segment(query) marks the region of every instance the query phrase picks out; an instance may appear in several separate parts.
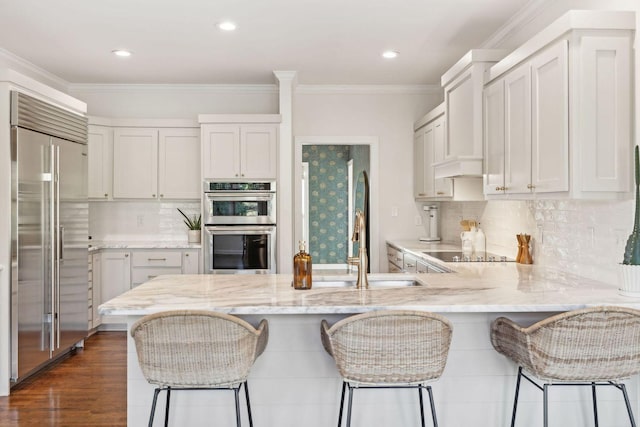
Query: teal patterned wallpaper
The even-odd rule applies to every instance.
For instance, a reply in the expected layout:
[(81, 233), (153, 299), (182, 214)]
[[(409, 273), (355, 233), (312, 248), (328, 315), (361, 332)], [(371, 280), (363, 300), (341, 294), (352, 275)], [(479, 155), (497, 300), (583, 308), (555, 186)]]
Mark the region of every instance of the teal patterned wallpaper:
[[(302, 161), (309, 163), (309, 238), (308, 247), (314, 264), (345, 264), (348, 256), (348, 241), (351, 237), (348, 233), (348, 162), (352, 157), (354, 161), (354, 179), (357, 183), (361, 170), (369, 168), (369, 146), (331, 145), (304, 145), (302, 151)], [(361, 196), (356, 198), (361, 202)]]

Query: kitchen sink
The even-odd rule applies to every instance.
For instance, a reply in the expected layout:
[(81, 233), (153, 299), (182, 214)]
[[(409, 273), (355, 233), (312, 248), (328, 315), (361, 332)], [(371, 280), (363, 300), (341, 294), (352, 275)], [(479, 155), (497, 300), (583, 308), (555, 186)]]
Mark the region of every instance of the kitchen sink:
[[(394, 288), (418, 286), (423, 286), (422, 283), (412, 279), (368, 279), (369, 289), (376, 288)], [(312, 280), (312, 288), (355, 288), (356, 279), (350, 280), (344, 280), (326, 279)]]

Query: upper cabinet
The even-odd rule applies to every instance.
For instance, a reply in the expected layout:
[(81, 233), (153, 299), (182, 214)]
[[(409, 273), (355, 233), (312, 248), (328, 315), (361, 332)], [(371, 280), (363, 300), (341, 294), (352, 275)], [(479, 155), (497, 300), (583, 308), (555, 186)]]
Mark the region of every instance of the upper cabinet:
[(485, 70), (503, 57), (506, 52), (502, 50), (483, 50), (478, 49), (470, 51), (443, 75), (441, 80), (444, 92), (445, 125), (443, 158), (435, 163), (435, 178), (441, 178), (463, 176), (470, 176), (481, 177), (483, 160), (483, 127), (482, 96)]
[(479, 200), (483, 198), (480, 178), (449, 178), (435, 177), (435, 165), (439, 164), (445, 159), (446, 127), (446, 121), (444, 102), (414, 124), (414, 199), (419, 200)]
[(180, 120), (155, 120), (95, 119), (100, 125), (91, 125), (89, 141), (89, 198), (110, 200), (117, 199), (197, 199), (201, 196), (200, 157), (200, 131), (193, 122)]
[(564, 197), (594, 199), (628, 198), (631, 190), (632, 116), (632, 54), (634, 14), (626, 12), (571, 11), (538, 35), (488, 70), (483, 100), (484, 112), (484, 141), (485, 147), (484, 192), (489, 197), (527, 198), (542, 194), (546, 197)]
[(113, 160), (112, 156), (113, 142), (113, 130), (109, 127), (103, 126), (89, 125), (88, 132), (88, 198), (109, 199), (112, 195), (112, 180), (113, 172), (112, 168)]
[(200, 115), (202, 126), (202, 177), (209, 179), (277, 179), (277, 154), (278, 130), (280, 119), (280, 115)]

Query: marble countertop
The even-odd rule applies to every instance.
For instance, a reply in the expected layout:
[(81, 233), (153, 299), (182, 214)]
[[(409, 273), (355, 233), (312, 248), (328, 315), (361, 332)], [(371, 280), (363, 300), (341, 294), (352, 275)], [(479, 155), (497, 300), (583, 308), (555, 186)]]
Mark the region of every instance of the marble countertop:
[(195, 244), (179, 241), (90, 241), (89, 251), (91, 252), (106, 249), (201, 249), (201, 243)]
[(356, 313), (384, 309), (411, 309), (438, 312), (546, 312), (563, 311), (598, 305), (617, 305), (640, 308), (640, 299), (621, 296), (614, 285), (583, 278), (533, 265), (510, 263), (456, 263), (454, 273), (404, 274), (369, 274), (370, 283), (380, 279), (415, 279), (421, 286), (394, 287), (376, 286), (361, 290), (350, 287), (321, 286), (323, 281), (349, 278), (355, 281), (355, 275), (315, 275), (312, 290), (294, 290), (291, 286), (292, 276), (288, 274), (262, 275), (173, 275), (159, 276), (101, 305), (98, 312), (107, 315), (144, 315), (160, 311), (179, 309), (204, 309), (236, 314)]

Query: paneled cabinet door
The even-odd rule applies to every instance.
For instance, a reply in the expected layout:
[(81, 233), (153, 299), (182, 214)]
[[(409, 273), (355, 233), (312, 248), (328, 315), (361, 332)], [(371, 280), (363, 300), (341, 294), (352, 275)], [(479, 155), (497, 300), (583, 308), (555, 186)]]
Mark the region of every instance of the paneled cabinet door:
[(112, 197), (112, 174), (113, 170), (112, 155), (113, 134), (111, 129), (106, 127), (90, 125), (88, 129), (88, 197), (98, 199), (107, 199)]
[(198, 128), (178, 128), (174, 129), (159, 129), (158, 167), (158, 190), (160, 199), (197, 199), (201, 196), (200, 173), (200, 133)]
[(486, 87), (483, 94), (484, 104), (484, 142), (485, 148), (483, 181), (484, 189), (484, 194), (504, 194), (505, 138), (504, 93), (504, 79), (500, 79)]
[[(532, 168), (531, 189), (537, 193), (546, 192), (561, 192), (569, 190), (569, 133), (568, 129), (569, 123), (568, 62), (568, 43), (565, 39), (533, 58), (531, 62), (532, 97), (532, 153), (531, 158)], [(596, 100), (585, 101), (590, 103)]]
[(101, 318), (98, 312), (98, 308), (102, 301), (101, 297), (102, 295), (102, 269), (101, 254), (92, 254), (92, 284), (93, 288), (92, 299), (92, 328), (99, 326), (101, 322)]
[(531, 192), (531, 75), (529, 63), (525, 63), (508, 74), (504, 77), (505, 105), (505, 177), (504, 189), (505, 193), (526, 193)]
[(240, 159), (241, 168), (240, 173), (242, 178), (263, 179), (275, 179), (277, 174), (277, 139), (276, 126), (272, 125), (242, 125), (240, 129)]
[[(100, 279), (101, 282), (100, 303), (104, 303), (118, 296), (127, 291), (131, 288), (131, 259), (129, 251), (105, 251), (101, 253), (102, 269)], [(108, 316), (102, 316), (102, 323), (120, 323), (122, 319), (114, 318), (110, 319)]]
[[(433, 121), (433, 133), (434, 137), (433, 142), (434, 149), (433, 152), (433, 163), (436, 163), (444, 161), (446, 140), (445, 141), (446, 131), (445, 127), (446, 119), (444, 115)], [(434, 193), (436, 197), (453, 197), (453, 181), (449, 178), (434, 178)]]
[(240, 177), (240, 130), (239, 126), (233, 125), (204, 125), (202, 128), (203, 154), (203, 178), (218, 178), (227, 179)]
[(158, 170), (158, 129), (136, 128), (115, 128), (114, 133), (114, 198), (128, 198), (151, 199), (157, 198)]
[(182, 274), (199, 274), (199, 258), (200, 258), (198, 250), (185, 250), (182, 254)]
[(421, 128), (416, 131), (414, 135), (414, 146), (413, 150), (414, 168), (414, 197), (417, 199), (427, 197), (425, 186), (424, 174), (427, 166), (424, 161), (425, 157), (424, 151), (425, 151), (424, 133), (425, 129)]

